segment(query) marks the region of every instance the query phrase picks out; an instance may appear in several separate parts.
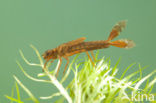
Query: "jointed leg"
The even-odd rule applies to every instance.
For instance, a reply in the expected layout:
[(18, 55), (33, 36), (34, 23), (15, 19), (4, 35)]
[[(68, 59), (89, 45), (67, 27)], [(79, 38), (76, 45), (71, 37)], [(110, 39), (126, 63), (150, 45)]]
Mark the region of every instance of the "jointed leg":
[(42, 70), (44, 73), (44, 71), (46, 68), (46, 66), (50, 59), (46, 61)]
[(96, 59), (94, 55), (93, 51), (90, 51), (92, 56), (94, 60), (95, 63)]
[(69, 58), (68, 57), (64, 57), (67, 61), (67, 62), (64, 69), (63, 74), (64, 75), (66, 70), (69, 63)]
[[(52, 63), (53, 63), (54, 59), (53, 59), (49, 62)], [(49, 65), (48, 64), (48, 66), (49, 66)]]
[(58, 67), (57, 70), (56, 77), (57, 77), (62, 63), (62, 58), (59, 58), (60, 62)]
[(88, 52), (86, 50), (86, 53), (92, 64), (94, 67), (94, 63), (91, 58)]
[[(43, 73), (45, 68), (46, 70), (46, 66), (50, 59), (46, 61), (44, 65), (43, 71)], [(53, 58), (52, 61), (50, 62), (51, 64), (54, 60)]]

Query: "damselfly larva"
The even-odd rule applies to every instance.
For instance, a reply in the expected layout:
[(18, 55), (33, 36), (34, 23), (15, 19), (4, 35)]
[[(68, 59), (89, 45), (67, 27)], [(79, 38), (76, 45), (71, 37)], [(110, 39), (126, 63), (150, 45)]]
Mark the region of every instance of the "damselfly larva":
[(84, 52), (86, 52), (90, 59), (90, 57), (88, 51), (91, 51), (92, 55), (94, 58), (92, 50), (93, 51), (94, 50), (100, 49), (107, 48), (111, 46), (113, 46), (121, 48), (130, 48), (134, 47), (135, 44), (134, 43), (132, 40), (124, 39), (117, 40), (115, 41), (110, 41), (112, 40), (119, 35), (121, 31), (125, 28), (126, 24), (126, 21), (121, 21), (119, 22), (113, 27), (107, 40), (91, 41), (87, 42), (83, 41), (87, 38), (83, 37), (79, 38), (75, 40), (67, 42), (67, 43), (62, 44), (57, 47), (53, 49), (48, 50), (42, 55), (46, 62), (45, 61), (44, 68), (45, 68), (48, 61), (52, 59), (51, 63), (52, 63), (54, 59), (59, 59), (60, 61), (56, 75), (57, 77), (62, 61), (62, 57), (66, 59), (67, 61), (66, 65), (63, 72), (64, 74), (69, 63), (69, 59), (68, 57), (73, 55), (76, 54)]

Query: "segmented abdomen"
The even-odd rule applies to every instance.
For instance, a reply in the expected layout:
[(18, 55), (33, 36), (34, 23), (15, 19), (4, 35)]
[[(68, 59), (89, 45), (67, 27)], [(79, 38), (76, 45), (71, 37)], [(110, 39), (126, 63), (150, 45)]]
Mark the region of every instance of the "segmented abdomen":
[(99, 49), (108, 48), (109, 47), (109, 43), (106, 41), (92, 41), (90, 42), (83, 42), (76, 45), (70, 46), (66, 46), (62, 48), (61, 53), (63, 55), (69, 56), (79, 53), (87, 51), (90, 51)]

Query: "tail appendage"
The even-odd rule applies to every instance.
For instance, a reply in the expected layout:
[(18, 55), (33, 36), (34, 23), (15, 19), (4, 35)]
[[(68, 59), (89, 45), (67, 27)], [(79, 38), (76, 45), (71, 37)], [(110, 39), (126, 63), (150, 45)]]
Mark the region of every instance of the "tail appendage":
[(110, 45), (121, 48), (131, 48), (135, 46), (135, 44), (132, 40), (124, 39), (113, 41), (111, 43), (111, 39), (112, 40), (120, 34), (120, 31), (121, 33), (124, 28), (125, 28), (126, 24), (126, 21), (121, 21), (117, 23), (113, 28), (109, 36), (107, 41), (111, 44)]
[(113, 28), (108, 38), (108, 41), (111, 41), (112, 40), (120, 34), (121, 31), (122, 33), (122, 31), (126, 26), (126, 21), (121, 21), (117, 23)]
[(118, 40), (111, 42), (110, 41), (110, 45), (121, 48), (131, 48), (135, 46), (135, 44), (132, 40), (122, 39), (120, 40)]

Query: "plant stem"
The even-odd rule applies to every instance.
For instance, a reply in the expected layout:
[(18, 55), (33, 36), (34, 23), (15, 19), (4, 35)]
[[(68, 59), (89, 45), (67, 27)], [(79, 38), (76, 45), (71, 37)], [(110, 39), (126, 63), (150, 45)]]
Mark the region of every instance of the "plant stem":
[(55, 76), (51, 75), (46, 69), (45, 72), (50, 79), (52, 84), (54, 84), (58, 89), (63, 96), (67, 99), (68, 103), (72, 103), (72, 100), (68, 94), (68, 93), (62, 85), (63, 84), (60, 84), (58, 80), (57, 80)]

